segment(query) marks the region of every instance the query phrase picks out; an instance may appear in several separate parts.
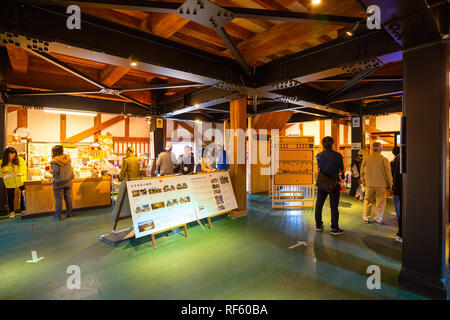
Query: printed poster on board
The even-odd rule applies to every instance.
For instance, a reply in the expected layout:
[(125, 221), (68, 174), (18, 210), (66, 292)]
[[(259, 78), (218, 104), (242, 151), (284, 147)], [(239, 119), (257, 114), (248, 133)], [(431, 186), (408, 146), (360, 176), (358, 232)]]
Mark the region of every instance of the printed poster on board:
[(165, 178), (128, 181), (127, 186), (134, 229), (136, 238), (144, 236), (173, 227), (191, 222), (197, 220), (189, 185), (189, 181), (182, 176)]
[(215, 172), (190, 176), (194, 201), (198, 219), (201, 219), (235, 209), (237, 208), (237, 204), (228, 171), (223, 172)]

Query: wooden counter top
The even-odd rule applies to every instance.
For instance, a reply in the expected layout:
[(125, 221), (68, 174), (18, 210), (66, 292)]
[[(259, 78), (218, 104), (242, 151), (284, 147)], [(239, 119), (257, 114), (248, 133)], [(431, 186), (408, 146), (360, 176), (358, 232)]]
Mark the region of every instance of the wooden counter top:
[[(95, 178), (79, 178), (73, 179), (73, 181), (74, 183), (81, 182), (96, 181), (111, 180), (111, 176), (101, 176), (103, 177)], [(40, 184), (44, 185), (48, 184), (52, 184), (52, 182), (51, 181), (43, 180), (28, 180), (23, 183), (26, 185), (33, 185)]]

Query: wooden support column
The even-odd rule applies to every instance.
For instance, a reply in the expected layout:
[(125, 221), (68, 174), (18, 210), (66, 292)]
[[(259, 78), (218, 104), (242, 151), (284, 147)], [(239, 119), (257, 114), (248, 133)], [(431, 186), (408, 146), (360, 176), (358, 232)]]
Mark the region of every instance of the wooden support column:
[(320, 120), (320, 140), (319, 144), (323, 143), (322, 142), (322, 140), (325, 136), (325, 122), (324, 120)]
[(60, 117), (60, 141), (65, 141), (67, 137), (66, 136), (66, 116), (65, 114), (61, 114)]
[[(374, 129), (375, 131), (376, 129), (376, 117), (374, 116), (369, 116), (369, 127)], [(372, 134), (369, 133), (369, 152), (372, 153), (372, 152), (371, 148), (372, 144), (377, 140), (373, 138)]]
[(402, 268), (398, 280), (402, 288), (433, 299), (447, 299), (449, 282), (448, 276), (449, 250), (449, 174), (448, 170), (449, 96), (449, 60), (448, 40), (408, 50), (403, 53), (403, 74), (404, 80), (403, 113), (406, 118), (406, 127), (403, 131), (406, 145), (401, 147), (402, 160), (406, 162), (406, 172), (403, 176), (403, 245)]
[(234, 155), (234, 159), (233, 164), (230, 165), (230, 175), (238, 206), (237, 210), (231, 213), (232, 216), (237, 217), (242, 217), (247, 215), (246, 202), (246, 167), (245, 132), (247, 128), (247, 102), (246, 98), (230, 102), (230, 129), (234, 131), (234, 136), (229, 137), (235, 141), (232, 146)]
[(17, 117), (17, 127), (28, 127), (28, 109), (24, 108), (22, 108), (18, 110)]
[[(96, 127), (100, 126), (102, 122), (101, 119), (101, 115), (100, 113), (98, 114), (94, 117), (94, 126)], [(101, 129), (100, 131), (96, 131), (94, 134), (94, 141), (98, 142), (98, 136), (101, 135)]]
[[(365, 125), (364, 118), (361, 116), (352, 118), (351, 139), (352, 146), (351, 157), (352, 163), (357, 159), (359, 151), (365, 149)], [(359, 178), (356, 179), (352, 177), (350, 195), (355, 197), (357, 189), (359, 185)], [(355, 146), (355, 148), (352, 147)]]
[(343, 143), (344, 145), (348, 145), (349, 144), (348, 127), (348, 123), (346, 120), (345, 123), (343, 126), (343, 139), (344, 139)]
[(131, 118), (127, 117), (125, 119), (125, 129), (124, 136), (127, 138), (131, 137), (130, 136), (130, 119)]
[(303, 136), (304, 135), (303, 130), (303, 123), (299, 123), (299, 126), (300, 136)]
[(339, 152), (340, 143), (339, 138), (340, 138), (339, 121), (334, 119), (332, 119), (331, 122), (331, 137), (333, 138), (334, 142), (334, 147), (335, 151)]

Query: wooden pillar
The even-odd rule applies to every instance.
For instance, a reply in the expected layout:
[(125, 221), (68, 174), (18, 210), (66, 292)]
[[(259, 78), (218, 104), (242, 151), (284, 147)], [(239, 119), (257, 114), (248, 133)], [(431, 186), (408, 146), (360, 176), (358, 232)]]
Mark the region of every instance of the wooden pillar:
[(348, 129), (348, 123), (346, 120), (345, 123), (343, 126), (343, 139), (344, 139), (343, 143), (344, 145), (348, 145), (349, 144)]
[(305, 135), (303, 133), (303, 123), (299, 123), (299, 128), (300, 136), (301, 136)]
[(28, 109), (24, 108), (22, 108), (18, 110), (17, 115), (17, 127), (28, 127)]
[[(369, 116), (369, 127), (374, 130), (376, 129), (376, 117), (374, 116)], [(369, 152), (372, 153), (372, 149), (371, 148), (372, 144), (376, 141), (370, 133), (369, 134)]]
[(130, 136), (130, 119), (131, 118), (127, 117), (125, 119), (125, 129), (124, 136), (127, 138), (131, 137)]
[(232, 216), (237, 217), (247, 216), (246, 201), (246, 178), (245, 133), (247, 126), (247, 102), (246, 98), (230, 102), (230, 129), (234, 131), (234, 136), (229, 137), (235, 141), (232, 146), (234, 155), (233, 164), (230, 165), (230, 175), (238, 206), (238, 209), (232, 213)]
[(60, 141), (63, 142), (65, 141), (67, 137), (66, 136), (66, 116), (65, 114), (61, 114), (60, 117)]
[[(100, 126), (102, 122), (101, 119), (101, 115), (100, 113), (98, 114), (94, 117), (94, 126)], [(94, 134), (94, 141), (97, 142), (98, 140), (98, 136), (101, 135), (101, 131), (96, 131)]]
[(401, 146), (401, 158), (406, 164), (406, 171), (403, 175), (403, 245), (402, 268), (398, 280), (401, 287), (405, 289), (433, 299), (447, 299), (449, 283), (448, 274), (449, 252), (449, 174), (448, 170), (449, 96), (449, 70), (448, 61), (449, 57), (448, 40), (407, 50), (403, 54), (403, 90), (403, 113), (406, 119), (406, 126), (402, 133), (405, 144)]
[(325, 136), (325, 122), (324, 120), (320, 120), (320, 140), (319, 144), (321, 144), (322, 140)]
[(332, 119), (331, 122), (331, 137), (333, 138), (334, 142), (334, 147), (335, 151), (339, 152), (340, 150), (340, 141), (339, 121), (334, 119)]

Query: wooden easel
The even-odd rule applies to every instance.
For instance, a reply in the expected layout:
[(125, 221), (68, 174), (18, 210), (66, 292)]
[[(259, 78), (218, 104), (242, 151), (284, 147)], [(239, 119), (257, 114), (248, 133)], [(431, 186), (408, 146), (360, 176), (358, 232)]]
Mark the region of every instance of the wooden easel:
[(188, 237), (187, 224), (183, 224), (181, 225), (180, 225), (166, 229), (156, 232), (151, 234), (152, 244), (153, 244), (153, 248), (156, 249), (156, 244), (155, 235), (161, 233), (172, 230), (182, 227), (184, 227), (184, 230), (186, 238)]
[[(214, 217), (225, 214), (229, 214), (232, 210), (228, 211), (225, 212), (221, 213), (220, 213), (207, 217), (208, 224), (210, 229), (212, 229), (213, 228), (211, 220), (212, 217)], [(231, 219), (229, 215), (228, 217)]]

